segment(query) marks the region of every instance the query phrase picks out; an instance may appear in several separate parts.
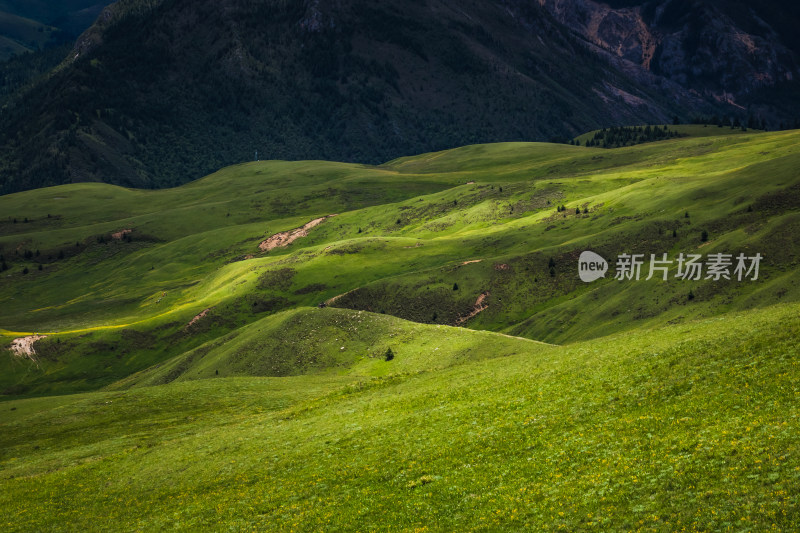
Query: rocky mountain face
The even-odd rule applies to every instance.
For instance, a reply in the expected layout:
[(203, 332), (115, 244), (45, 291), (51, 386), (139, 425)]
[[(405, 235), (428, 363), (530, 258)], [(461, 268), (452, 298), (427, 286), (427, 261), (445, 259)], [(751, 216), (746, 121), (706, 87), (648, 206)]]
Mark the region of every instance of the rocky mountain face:
[[(719, 33), (719, 46), (746, 47), (749, 42), (759, 54), (743, 55), (729, 66), (701, 40), (739, 22), (694, 24), (669, 10), (669, 1), (630, 5), (604, 5), (588, 0), (405, 0), (388, 3), (374, 0), (122, 0), (104, 9), (94, 25), (81, 36), (64, 62), (41, 80), (8, 100), (0, 112), (0, 193), (75, 181), (103, 181), (137, 187), (162, 187), (190, 181), (225, 165), (252, 159), (257, 149), (262, 159), (325, 159), (377, 163), (404, 155), (481, 142), (567, 138), (584, 131), (612, 125), (658, 123), (704, 114), (744, 113), (741, 95), (748, 84), (732, 85), (742, 69), (758, 70), (765, 86), (795, 75), (779, 40), (746, 29), (740, 37)], [(767, 65), (761, 55), (762, 47), (776, 58)], [(722, 69), (706, 80), (712, 60)], [(699, 7), (713, 13), (713, 5)]]
[(538, 0), (556, 19), (571, 29), (593, 47), (658, 76), (663, 77), (697, 94), (730, 105), (735, 109), (776, 116), (782, 106), (759, 101), (762, 90), (792, 84), (800, 74), (794, 29), (798, 20), (798, 8), (769, 0), (757, 3), (719, 2), (704, 0), (654, 0), (642, 2), (618, 2), (604, 3), (592, 0)]

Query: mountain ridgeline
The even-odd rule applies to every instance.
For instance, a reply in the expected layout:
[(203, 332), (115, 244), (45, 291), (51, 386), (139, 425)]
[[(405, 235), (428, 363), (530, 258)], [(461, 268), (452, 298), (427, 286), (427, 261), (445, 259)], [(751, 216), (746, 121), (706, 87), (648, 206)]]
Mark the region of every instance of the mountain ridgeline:
[[(792, 76), (798, 71), (792, 46), (780, 44), (788, 33), (763, 22), (758, 38), (752, 38), (730, 17), (697, 23), (666, 15), (669, 1), (601, 9), (602, 43), (562, 11), (564, 3), (522, 1), (456, 2), (452, 0), (410, 0), (388, 3), (366, 0), (247, 1), (243, 0), (122, 0), (106, 8), (56, 69), (6, 100), (0, 115), (0, 194), (69, 182), (100, 181), (135, 187), (164, 187), (182, 184), (229, 164), (253, 159), (257, 150), (261, 159), (324, 159), (376, 164), (409, 154), (480, 142), (567, 139), (585, 131), (615, 125), (668, 122), (675, 117), (745, 115), (751, 111), (769, 119), (794, 113)], [(725, 35), (733, 31), (757, 50), (767, 50), (773, 68), (757, 87), (743, 84), (732, 97), (709, 82), (697, 91), (698, 79), (667, 68), (682, 57), (672, 49), (690, 50), (691, 69), (698, 72), (709, 48), (701, 43), (691, 49), (689, 39), (696, 35)], [(654, 36), (658, 60), (643, 61), (615, 40), (637, 47), (645, 34)], [(782, 108), (763, 104), (765, 91), (783, 91)], [(731, 61), (740, 76), (756, 76), (761, 56), (754, 52), (752, 72)], [(586, 17), (598, 17), (595, 2), (581, 1)], [(725, 85), (729, 73), (723, 63), (713, 76)], [(666, 36), (667, 20), (677, 30)], [(631, 34), (631, 24), (642, 30)]]

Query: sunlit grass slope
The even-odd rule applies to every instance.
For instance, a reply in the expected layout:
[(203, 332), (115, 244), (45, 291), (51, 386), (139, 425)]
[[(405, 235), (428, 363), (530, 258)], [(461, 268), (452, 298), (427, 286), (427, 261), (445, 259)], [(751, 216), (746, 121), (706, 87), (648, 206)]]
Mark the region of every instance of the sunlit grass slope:
[[(272, 342), (270, 328), (285, 328), (291, 322), (337, 336), (354, 326), (394, 332), (395, 360), (371, 360), (365, 373), (321, 371), (294, 377), (211, 377), (127, 390), (0, 403), (0, 523), (5, 531), (145, 530), (184, 529), (299, 531), (727, 531), (792, 531), (800, 528), (800, 471), (798, 337), (800, 333), (800, 306), (788, 304), (653, 329), (646, 328), (560, 347), (443, 326), (406, 324), (395, 319), (342, 310), (302, 310), (253, 325), (231, 342), (246, 355), (252, 342)], [(439, 340), (454, 354), (479, 334), (483, 354), (444, 367), (420, 355)], [(221, 348), (188, 368), (199, 376), (208, 367), (229, 368), (233, 358)], [(357, 358), (341, 356), (346, 365), (364, 365)], [(337, 333), (328, 329), (339, 318)]]
[[(8, 268), (0, 274), (0, 348), (33, 333), (42, 335), (30, 357), (0, 350), (0, 529), (4, 531), (195, 530), (318, 531), (794, 531), (800, 529), (800, 368), (800, 289), (797, 285), (800, 220), (800, 132), (755, 133), (688, 129), (687, 137), (611, 150), (535, 143), (472, 146), (400, 159), (376, 167), (324, 162), (254, 162), (226, 169), (181, 188), (158, 191), (129, 190), (100, 184), (77, 184), (0, 197), (0, 257)], [(618, 254), (762, 254), (758, 280), (677, 280), (660, 280), (580, 282), (576, 258), (589, 248), (613, 262)], [(288, 246), (261, 251), (264, 239), (325, 217)]]
[[(481, 145), (399, 159), (377, 167), (327, 162), (253, 162), (229, 168), (180, 188), (156, 191), (129, 190), (102, 184), (75, 184), (0, 197), (0, 253), (9, 268), (0, 275), (0, 343), (7, 346), (16, 337), (37, 332), (49, 337), (36, 343), (37, 362), (4, 354), (0, 359), (0, 396), (34, 395), (97, 389), (155, 365), (207, 349), (250, 324), (278, 324), (264, 318), (322, 304), (389, 315), (427, 324), (458, 325), (560, 344), (630, 330), (798, 300), (796, 235), (800, 229), (800, 132), (756, 133), (713, 129), (718, 136), (688, 129), (689, 137), (611, 150), (537, 143)], [(758, 281), (600, 281), (587, 286), (577, 278), (577, 256), (589, 248), (613, 261), (618, 254), (745, 253), (765, 256)], [(258, 244), (275, 233), (297, 228), (314, 219), (335, 214), (287, 247), (261, 252)], [(218, 351), (221, 372), (234, 368)]]

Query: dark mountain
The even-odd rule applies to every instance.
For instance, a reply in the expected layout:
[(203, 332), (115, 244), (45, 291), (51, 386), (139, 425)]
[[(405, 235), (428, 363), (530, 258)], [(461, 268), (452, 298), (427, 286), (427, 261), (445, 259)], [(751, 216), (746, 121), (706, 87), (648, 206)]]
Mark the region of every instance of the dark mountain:
[(108, 0), (0, 0), (0, 11), (34, 20), (47, 25), (56, 26), (65, 31), (74, 32), (81, 32), (92, 24), (104, 7), (112, 3)]
[[(404, 155), (478, 142), (564, 138), (602, 126), (663, 121), (700, 114), (746, 112), (705, 88), (695, 89), (696, 77), (681, 76), (656, 45), (649, 63), (636, 60), (636, 35), (627, 51), (607, 46), (614, 38), (612, 29), (605, 44), (593, 43), (575, 22), (545, 0), (492, 0), (488, 1), (408, 0), (387, 3), (374, 0), (122, 0), (104, 10), (95, 24), (79, 38), (68, 58), (46, 78), (7, 101), (0, 116), (0, 192), (92, 179), (139, 187), (163, 187), (194, 179), (222, 166), (253, 158), (257, 149), (261, 158), (324, 159), (376, 163)], [(638, 15), (638, 24), (682, 27), (683, 21), (661, 15)], [(648, 13), (646, 5), (610, 11)], [(778, 62), (794, 73), (792, 63), (781, 56)], [(778, 78), (764, 82), (773, 90)], [(766, 39), (777, 47), (780, 38)], [(630, 28), (623, 19), (620, 32)]]
[(0, 0), (0, 61), (4, 61), (17, 55), (60, 44), (68, 39), (73, 40), (93, 23), (104, 7), (111, 3), (109, 0)]
[(747, 2), (741, 0), (612, 0), (608, 3), (589, 0), (539, 0), (555, 17), (598, 50), (616, 57), (630, 68), (636, 67), (672, 81), (710, 100), (728, 104), (732, 113), (756, 115), (777, 126), (783, 121), (796, 119), (800, 108), (800, 94), (796, 81), (800, 72), (800, 35), (797, 31), (800, 21), (800, 3), (771, 0)]

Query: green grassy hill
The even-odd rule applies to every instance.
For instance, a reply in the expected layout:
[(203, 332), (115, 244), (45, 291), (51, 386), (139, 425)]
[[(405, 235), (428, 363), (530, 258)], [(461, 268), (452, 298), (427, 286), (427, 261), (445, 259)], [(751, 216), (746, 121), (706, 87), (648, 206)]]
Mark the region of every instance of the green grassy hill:
[[(336, 372), (343, 375), (376, 377), (391, 374), (443, 368), (459, 363), (491, 357), (514, 355), (521, 351), (535, 351), (530, 344), (540, 349), (549, 345), (525, 339), (443, 326), (425, 327), (393, 317), (358, 311), (302, 308), (272, 315), (223, 337), (112, 385), (106, 389), (113, 390), (166, 384), (171, 382), (212, 378), (221, 374), (228, 376), (288, 376)], [(393, 359), (394, 352), (403, 353), (403, 358)], [(484, 350), (487, 343), (494, 347), (491, 351)]]
[[(657, 329), (645, 329), (555, 348), (485, 333), (476, 346), (495, 357), (439, 368), (440, 362), (420, 357), (419, 349), (437, 344), (454, 352), (453, 342), (475, 343), (469, 330), (459, 329), (442, 336), (435, 326), (391, 323), (401, 337), (414, 330), (416, 346), (399, 339), (394, 361), (371, 360), (368, 372), (386, 374), (366, 380), (349, 373), (326, 373), (289, 377), (242, 377), (182, 381), (165, 386), (0, 403), (0, 505), (4, 530), (99, 530), (98, 518), (110, 529), (216, 529), (288, 531), (420, 531), (560, 530), (639, 531), (794, 530), (800, 525), (798, 506), (798, 363), (799, 305), (792, 304)], [(307, 311), (304, 321), (327, 321), (332, 310)]]
[[(62, 186), (0, 197), (0, 303), (0, 345), (35, 334), (34, 353), (0, 352), (0, 505), (4, 530), (95, 529), (100, 515), (121, 529), (206, 528), (297, 530), (591, 530), (791, 530), (797, 528), (797, 423), (798, 251), (795, 237), (800, 226), (800, 132), (706, 132), (687, 127), (687, 137), (611, 150), (536, 143), (479, 145), (400, 159), (378, 166), (322, 162), (255, 162), (231, 167), (179, 188), (147, 192), (96, 183)], [(688, 280), (668, 279), (615, 281), (613, 260), (621, 254), (728, 254), (763, 255), (758, 280)], [(578, 255), (589, 248), (612, 262), (610, 275), (589, 285), (578, 279)]]
[[(0, 391), (33, 394), (94, 389), (199, 346), (272, 313), (327, 302), (336, 307), (388, 314), (422, 323), (469, 326), (554, 343), (597, 337), (613, 332), (796, 300), (798, 174), (798, 132), (737, 134), (714, 137), (692, 137), (611, 150), (531, 143), (480, 145), (393, 161), (379, 167), (325, 162), (256, 162), (228, 168), (192, 184), (169, 190), (141, 191), (100, 184), (68, 185), (0, 197), (0, 255), (9, 269), (2, 273), (0, 325), (6, 343), (27, 333), (52, 334), (37, 344), (38, 368), (7, 358), (1, 361)], [(765, 257), (758, 281), (616, 281), (610, 276), (589, 286), (577, 278), (577, 254), (590, 248), (613, 262), (618, 254), (758, 253)], [(334, 214), (290, 245), (262, 252), (258, 245), (273, 234), (300, 227), (314, 219)], [(482, 294), (484, 310), (466, 321)], [(208, 313), (190, 327), (186, 326), (205, 309)]]

